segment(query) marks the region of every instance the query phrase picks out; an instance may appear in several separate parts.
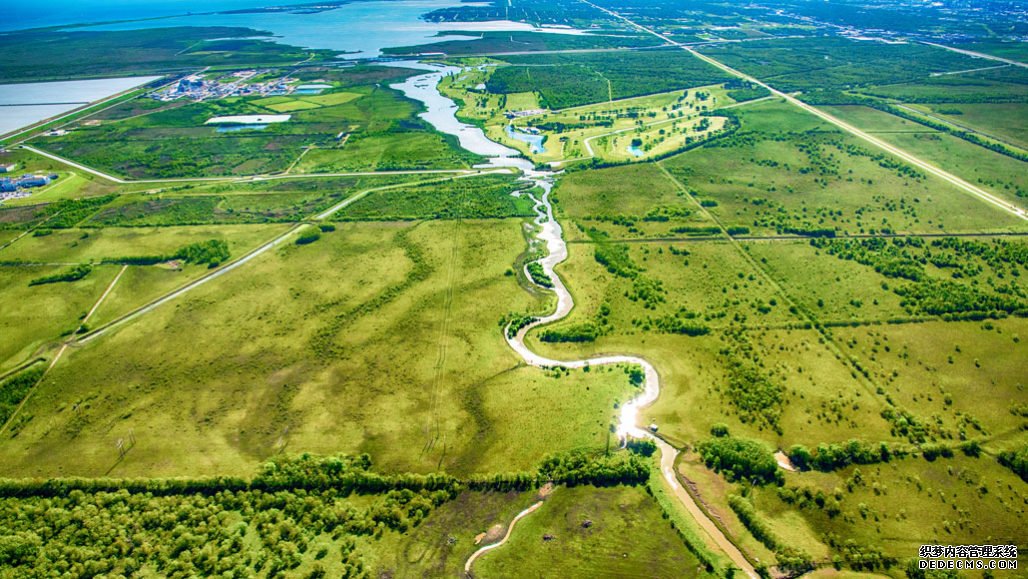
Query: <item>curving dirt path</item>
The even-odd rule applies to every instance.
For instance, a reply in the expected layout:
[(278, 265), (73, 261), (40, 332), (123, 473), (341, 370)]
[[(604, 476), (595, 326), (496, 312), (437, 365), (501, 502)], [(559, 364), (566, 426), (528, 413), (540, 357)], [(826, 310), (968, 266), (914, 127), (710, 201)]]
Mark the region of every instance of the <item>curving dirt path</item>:
[(475, 551), (466, 562), (464, 568), (466, 574), (470, 574), (471, 568), (476, 559), (488, 552), (503, 545), (510, 537), (518, 521), (541, 507), (544, 501), (540, 500), (522, 511), (511, 521), (503, 538), (496, 542), (482, 547)]
[[(552, 314), (536, 319), (511, 336), (508, 327), (503, 329), (508, 345), (530, 365), (540, 367), (582, 368), (588, 366), (619, 364), (639, 365), (644, 369), (645, 380), (642, 392), (630, 401), (621, 405), (617, 429), (618, 438), (634, 437), (652, 439), (659, 449), (662, 479), (670, 491), (681, 503), (698, 524), (735, 565), (751, 578), (759, 577), (754, 568), (738, 549), (700, 508), (678, 481), (674, 466), (679, 450), (637, 424), (639, 411), (655, 402), (660, 392), (659, 375), (655, 367), (643, 358), (629, 355), (610, 355), (578, 360), (556, 360), (535, 353), (525, 343), (525, 336), (534, 328), (563, 319), (570, 313), (574, 305), (572, 296), (561, 278), (555, 271), (556, 266), (567, 259), (568, 252), (560, 224), (554, 218), (552, 205), (549, 198), (553, 186), (550, 173), (526, 171), (526, 177), (544, 190), (541, 197), (534, 197), (536, 217), (535, 223), (539, 228), (536, 238), (546, 245), (547, 255), (538, 261), (553, 283), (558, 304)], [(481, 549), (470, 558), (465, 569), (482, 553)], [(532, 509), (521, 514), (528, 514)]]

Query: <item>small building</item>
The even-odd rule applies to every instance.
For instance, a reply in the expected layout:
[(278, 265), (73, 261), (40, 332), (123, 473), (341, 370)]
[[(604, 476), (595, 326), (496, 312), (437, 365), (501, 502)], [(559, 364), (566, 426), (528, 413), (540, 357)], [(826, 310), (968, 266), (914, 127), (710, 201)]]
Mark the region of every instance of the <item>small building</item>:
[(7, 173), (11, 173), (17, 169), (17, 164), (15, 163), (13, 164), (0, 164), (0, 174)]
[(17, 191), (17, 186), (11, 179), (7, 178), (0, 178), (0, 193), (13, 192)]

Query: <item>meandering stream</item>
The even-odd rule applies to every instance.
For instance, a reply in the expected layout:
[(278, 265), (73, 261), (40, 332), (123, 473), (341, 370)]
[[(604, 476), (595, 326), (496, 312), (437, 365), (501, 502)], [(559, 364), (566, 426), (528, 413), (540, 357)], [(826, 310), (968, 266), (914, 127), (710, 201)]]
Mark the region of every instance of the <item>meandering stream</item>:
[[(655, 367), (643, 358), (629, 355), (612, 355), (576, 360), (556, 360), (535, 353), (525, 343), (526, 335), (533, 329), (565, 318), (573, 310), (574, 300), (563, 281), (554, 268), (568, 258), (568, 251), (559, 222), (554, 217), (550, 197), (556, 173), (536, 170), (531, 162), (518, 156), (518, 152), (489, 139), (480, 128), (460, 121), (456, 117), (457, 105), (438, 91), (438, 84), (445, 75), (459, 73), (461, 68), (404, 61), (394, 65), (432, 71), (426, 74), (415, 76), (391, 87), (401, 91), (408, 97), (424, 103), (428, 110), (420, 116), (441, 132), (455, 136), (463, 148), (489, 159), (484, 166), (519, 168), (525, 178), (542, 190), (542, 195), (533, 197), (537, 228), (536, 239), (546, 246), (546, 255), (538, 261), (552, 281), (558, 304), (552, 314), (534, 320), (512, 335), (504, 328), (504, 335), (509, 345), (528, 364), (538, 367), (580, 368), (613, 364), (629, 364), (641, 366), (646, 374), (641, 393), (620, 406), (617, 434), (623, 441), (628, 437), (652, 439), (659, 449), (662, 475), (670, 490), (736, 565), (752, 578), (757, 576), (752, 566), (697, 505), (690, 495), (679, 484), (673, 468), (679, 451), (638, 424), (640, 410), (654, 403), (660, 394), (659, 376)], [(483, 552), (499, 545), (487, 545), (478, 551)], [(468, 566), (480, 554), (476, 552), (468, 562)]]
[(652, 364), (639, 357), (624, 355), (605, 356), (571, 361), (550, 359), (535, 353), (525, 343), (525, 335), (535, 327), (557, 321), (567, 316), (574, 306), (573, 298), (560, 276), (555, 271), (555, 267), (567, 259), (568, 251), (559, 222), (554, 218), (550, 195), (556, 173), (536, 170), (531, 162), (518, 156), (518, 152), (489, 139), (481, 128), (461, 122), (456, 117), (457, 105), (438, 91), (438, 83), (446, 75), (461, 72), (457, 67), (434, 65), (402, 60), (393, 65), (432, 71), (426, 74), (414, 76), (402, 83), (391, 85), (410, 98), (423, 102), (428, 110), (420, 116), (440, 131), (455, 136), (463, 148), (489, 158), (486, 166), (518, 168), (524, 173), (524, 177), (543, 191), (542, 196), (533, 196), (538, 231), (535, 238), (546, 246), (546, 256), (538, 261), (552, 281), (557, 298), (557, 305), (554, 312), (523, 327), (514, 336), (507, 336), (507, 342), (528, 364), (540, 367), (558, 367), (575, 368), (613, 364), (633, 364), (641, 366), (645, 372), (645, 382), (641, 393), (620, 407), (618, 433), (621, 438), (628, 436), (654, 438), (663, 452), (677, 453), (676, 450), (637, 425), (639, 410), (653, 403), (659, 395), (659, 376)]

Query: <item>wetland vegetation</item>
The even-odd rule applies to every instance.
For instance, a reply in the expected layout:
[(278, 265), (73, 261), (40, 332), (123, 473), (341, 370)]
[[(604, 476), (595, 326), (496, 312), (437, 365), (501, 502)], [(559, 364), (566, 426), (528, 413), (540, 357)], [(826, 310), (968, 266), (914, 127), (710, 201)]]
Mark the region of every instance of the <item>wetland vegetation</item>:
[[(0, 576), (456, 577), (517, 575), (604, 576), (844, 576), (851, 573), (919, 577), (918, 546), (937, 544), (1024, 544), (1028, 466), (1028, 269), (1024, 67), (946, 49), (945, 45), (1023, 63), (1023, 23), (989, 10), (963, 12), (959, 23), (932, 8), (846, 1), (833, 11), (805, 3), (736, 6), (651, 0), (600, 4), (635, 24), (579, 0), (517, 1), (445, 7), (425, 15), (431, 22), (509, 20), (576, 27), (567, 34), (487, 30), (471, 38), (389, 49), (460, 67), (437, 84), (462, 120), (513, 151), (492, 159), (468, 150), (419, 116), (425, 107), (390, 87), (424, 71), (379, 62), (339, 63), (334, 52), (270, 42), (243, 28), (172, 28), (111, 32), (47, 29), (0, 34), (5, 82), (137, 74), (203, 73), (224, 83), (245, 67), (262, 79), (324, 85), (320, 92), (161, 101), (140, 92), (61, 122), (59, 135), (35, 130), (0, 154), (0, 164), (59, 178), (0, 208)], [(260, 129), (220, 132), (205, 122), (216, 115), (292, 116)], [(658, 377), (654, 403), (634, 406)]]

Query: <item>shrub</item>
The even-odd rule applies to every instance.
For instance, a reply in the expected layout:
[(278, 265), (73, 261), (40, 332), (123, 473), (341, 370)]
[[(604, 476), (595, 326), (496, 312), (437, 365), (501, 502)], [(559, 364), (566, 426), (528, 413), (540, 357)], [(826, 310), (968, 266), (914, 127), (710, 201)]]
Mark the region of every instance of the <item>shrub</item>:
[(1028, 482), (1028, 445), (1025, 445), (1018, 449), (1000, 452), (998, 456), (998, 460), (1000, 464), (1008, 468), (1023, 479), (1026, 482)]
[(210, 267), (216, 267), (225, 261), (229, 259), (230, 255), (228, 244), (223, 240), (217, 240), (213, 239), (202, 242), (195, 243), (182, 247), (170, 259), (181, 259), (187, 263), (198, 264), (206, 264)]
[(547, 457), (539, 468), (540, 479), (573, 486), (581, 484), (591, 484), (595, 486), (610, 486), (620, 484), (644, 484), (650, 476), (649, 461), (632, 453), (616, 453), (609, 455), (594, 455), (581, 451), (573, 451), (559, 455)]
[(92, 271), (93, 267), (89, 264), (80, 264), (69, 270), (56, 274), (33, 279), (29, 283), (30, 286), (42, 285), (46, 284), (62, 282), (73, 282), (84, 278)]
[(650, 439), (640, 439), (632, 438), (627, 441), (626, 448), (630, 451), (643, 456), (652, 456), (655, 452), (657, 448), (656, 443)]
[(595, 324), (591, 322), (584, 323), (560, 329), (546, 330), (540, 333), (540, 340), (544, 342), (556, 343), (567, 342), (593, 342), (599, 335), (599, 330)]
[(306, 230), (297, 237), (296, 242), (297, 245), (305, 245), (310, 244), (315, 242), (321, 238), (321, 234), (320, 230), (310, 229)]
[(729, 435), (729, 431), (728, 426), (722, 423), (719, 423), (712, 426), (710, 430), (711, 435), (715, 437), (725, 437)]
[(550, 288), (554, 287), (553, 281), (551, 279), (545, 272), (541, 263), (537, 262), (533, 262), (527, 265), (527, 270), (529, 275), (534, 282), (541, 287)]
[(698, 445), (698, 450), (706, 465), (717, 472), (722, 473), (729, 481), (747, 480), (754, 484), (779, 483), (782, 479), (772, 452), (759, 441), (724, 436), (706, 440)]

